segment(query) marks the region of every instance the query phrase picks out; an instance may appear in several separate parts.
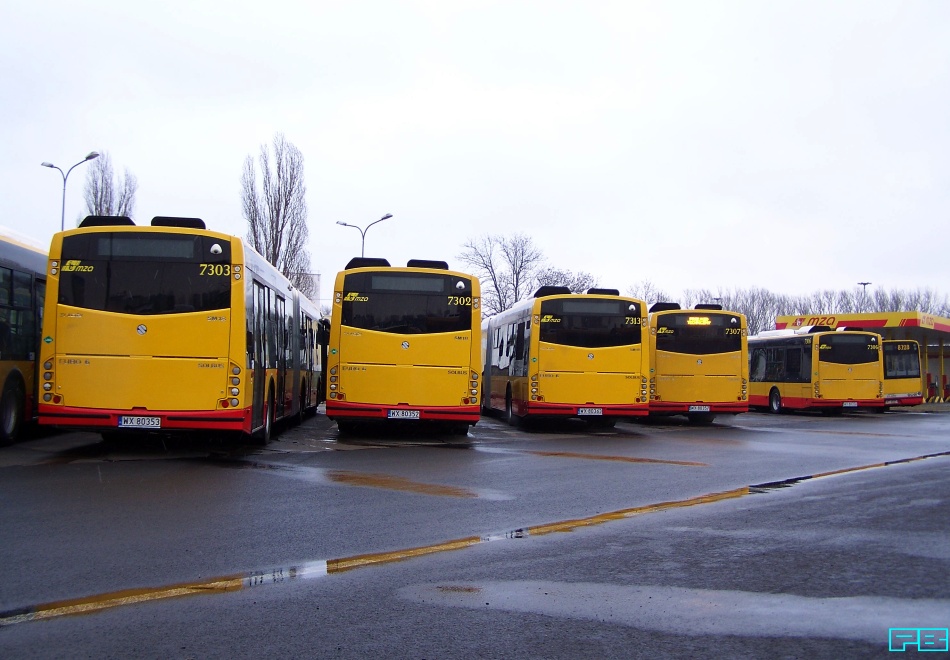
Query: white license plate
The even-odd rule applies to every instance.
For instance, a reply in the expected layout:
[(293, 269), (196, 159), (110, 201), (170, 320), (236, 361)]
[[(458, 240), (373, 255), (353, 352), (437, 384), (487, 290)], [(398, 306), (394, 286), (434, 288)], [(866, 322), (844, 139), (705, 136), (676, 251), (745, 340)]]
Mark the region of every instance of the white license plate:
[(594, 416), (603, 415), (603, 409), (601, 408), (582, 407), (578, 409), (578, 415), (590, 415)]
[(706, 405), (690, 405), (688, 408), (688, 412), (710, 412), (710, 406)]
[(844, 407), (856, 407), (858, 406), (858, 402), (854, 401), (846, 401), (842, 403), (843, 408)]
[(154, 429), (161, 428), (161, 417), (143, 416), (120, 416), (118, 426), (124, 428), (139, 428)]
[(388, 419), (420, 419), (420, 410), (388, 410)]

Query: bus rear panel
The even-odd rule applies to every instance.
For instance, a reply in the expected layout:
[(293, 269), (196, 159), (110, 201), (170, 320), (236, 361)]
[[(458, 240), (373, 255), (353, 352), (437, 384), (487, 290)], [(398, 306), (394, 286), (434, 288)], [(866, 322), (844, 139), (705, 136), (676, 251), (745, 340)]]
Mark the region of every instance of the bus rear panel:
[[(264, 429), (267, 441), (273, 421), (315, 408), (319, 397), (313, 342), (306, 340), (302, 330), (314, 327), (318, 316), (314, 306), (301, 301), (287, 279), (238, 238), (193, 227), (169, 226), (136, 227), (126, 218), (106, 219), (117, 226), (94, 225), (56, 234), (53, 239), (48, 270), (49, 286), (42, 346), (40, 423), (112, 434), (122, 433), (209, 430), (254, 433)], [(306, 363), (310, 372), (303, 374), (300, 366)]]
[(606, 294), (572, 294), (566, 293), (537, 296), (489, 319), (487, 326), (485, 365), (486, 408), (503, 413), (511, 421), (523, 419), (578, 417), (608, 423), (627, 417), (641, 416), (647, 414), (645, 322), (643, 301)]
[(442, 422), (459, 429), (475, 424), (479, 417), (479, 374), (477, 369), (480, 347), (480, 292), (477, 279), (465, 274), (439, 269), (419, 267), (395, 268), (385, 266), (347, 269), (338, 274), (335, 285), (328, 364), (327, 415), (343, 429), (353, 422), (396, 422), (401, 421)]
[(911, 406), (920, 405), (923, 401), (923, 387), (919, 343), (913, 340), (883, 340), (884, 360), (884, 394), (886, 406)]
[(650, 414), (684, 414), (694, 421), (709, 421), (717, 414), (736, 414), (748, 411), (748, 369), (746, 320), (742, 314), (725, 311), (699, 309), (654, 312), (651, 317), (651, 389)]

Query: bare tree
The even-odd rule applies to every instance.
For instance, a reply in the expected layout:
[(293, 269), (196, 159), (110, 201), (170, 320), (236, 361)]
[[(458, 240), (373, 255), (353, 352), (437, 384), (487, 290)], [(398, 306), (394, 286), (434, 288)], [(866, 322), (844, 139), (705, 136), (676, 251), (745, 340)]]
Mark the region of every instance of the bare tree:
[(266, 144), (260, 147), (259, 161), (261, 172), (261, 186), (257, 182), (257, 172), (253, 157), (249, 155), (245, 160), (242, 178), (242, 200), (244, 217), (248, 224), (248, 240), (251, 246), (277, 268), (306, 296), (312, 296), (313, 282), (310, 276), (310, 255), (306, 248), (309, 234), (307, 224), (306, 188), (304, 180), (304, 159), (302, 153), (280, 133), (274, 136), (270, 152)]
[(693, 308), (697, 304), (721, 304), (721, 295), (713, 293), (710, 289), (688, 289), (684, 290), (681, 305), (685, 308)]
[(644, 300), (649, 305), (653, 303), (661, 301), (670, 302), (674, 301), (674, 297), (661, 289), (649, 280), (643, 280), (627, 288), (627, 295)]
[(506, 237), (500, 237), (489, 235), (466, 241), (463, 245), (463, 252), (456, 257), (471, 267), (473, 274), (480, 278), (482, 289), (482, 306), (484, 314), (491, 315), (504, 311), (529, 294), (531, 284), (535, 281), (544, 260), (542, 252), (534, 244), (530, 237), (521, 233)]
[(574, 293), (582, 293), (590, 289), (598, 286), (597, 280), (592, 274), (582, 271), (574, 272), (567, 270), (563, 270), (552, 267), (540, 269), (536, 275), (536, 282), (538, 287), (543, 286), (566, 286)]
[(91, 163), (88, 170), (83, 195), (86, 206), (86, 215), (121, 216), (132, 217), (135, 209), (135, 196), (138, 186), (136, 177), (126, 168), (124, 172), (124, 177), (115, 178), (110, 155), (107, 151), (101, 151), (99, 157)]

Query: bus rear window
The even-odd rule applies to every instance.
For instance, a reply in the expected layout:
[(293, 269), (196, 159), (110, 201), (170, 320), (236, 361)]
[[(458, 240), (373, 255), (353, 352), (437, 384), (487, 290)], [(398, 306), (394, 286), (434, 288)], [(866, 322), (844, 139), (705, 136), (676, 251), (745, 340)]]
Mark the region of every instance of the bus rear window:
[(186, 234), (101, 232), (81, 234), (65, 237), (63, 242), (58, 303), (86, 309), (137, 315), (151, 315), (210, 311), (230, 308), (231, 268), (230, 242), (212, 237)]
[(472, 284), (470, 279), (449, 275), (390, 272), (363, 272), (345, 275), (341, 319), (342, 324), (351, 327), (397, 334), (427, 334), (469, 331), (472, 327)]
[(719, 354), (740, 351), (742, 347), (742, 325), (740, 317), (732, 314), (712, 314), (695, 311), (658, 314), (655, 321), (656, 350), (674, 353), (698, 355), (707, 354)]
[(818, 338), (818, 355), (821, 362), (840, 364), (861, 364), (881, 361), (881, 349), (878, 337), (873, 335), (837, 333), (825, 333)]
[(555, 298), (541, 301), (539, 341), (585, 348), (594, 348), (633, 345), (641, 343), (642, 322), (640, 305), (631, 301), (599, 299)]
[(885, 379), (906, 378), (920, 378), (920, 362), (917, 343), (892, 341), (883, 343), (885, 363)]

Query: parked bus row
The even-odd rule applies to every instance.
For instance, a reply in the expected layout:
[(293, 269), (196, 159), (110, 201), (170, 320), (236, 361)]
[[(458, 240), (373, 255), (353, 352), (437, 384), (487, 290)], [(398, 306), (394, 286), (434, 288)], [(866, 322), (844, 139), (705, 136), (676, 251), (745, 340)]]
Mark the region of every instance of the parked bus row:
[(745, 412), (749, 409), (745, 317), (710, 304), (693, 310), (681, 310), (677, 304), (659, 303), (648, 312), (645, 302), (610, 289), (591, 289), (585, 294), (575, 294), (565, 287), (542, 287), (533, 296), (484, 322), (484, 410), (499, 412), (510, 422), (559, 417), (580, 417), (602, 426), (611, 426), (620, 418), (654, 415), (686, 414), (692, 422), (709, 423), (716, 414)]
[(908, 406), (922, 404), (923, 396), (920, 368), (921, 361), (918, 342), (911, 340), (883, 340), (878, 333), (856, 330), (832, 330), (820, 326), (809, 328), (767, 331), (749, 340), (750, 382), (750, 405), (776, 413), (786, 410), (816, 410), (832, 412), (850, 409), (867, 409), (881, 412), (890, 406)]
[(144, 431), (228, 431), (268, 442), (278, 421), (296, 421), (326, 400), (326, 413), (345, 433), (364, 423), (423, 422), (462, 434), (485, 413), (498, 413), (512, 423), (548, 418), (580, 417), (600, 426), (612, 426), (618, 419), (683, 414), (693, 423), (710, 423), (716, 415), (745, 413), (752, 406), (771, 410), (873, 408), (921, 402), (919, 346), (914, 341), (886, 342), (872, 332), (775, 331), (748, 338), (745, 317), (712, 304), (684, 310), (672, 303), (647, 304), (613, 289), (592, 289), (580, 295), (564, 287), (542, 287), (532, 297), (483, 322), (479, 280), (438, 261), (411, 260), (405, 267), (393, 267), (385, 259), (355, 258), (336, 277), (329, 320), (278, 271), (239, 238), (208, 230), (199, 219), (155, 217), (149, 226), (136, 226), (129, 218), (89, 216), (77, 228), (54, 235), (48, 256), (7, 240), (0, 251), (0, 363), (4, 385), (0, 413), (0, 441), (11, 442), (25, 419), (62, 428), (96, 431), (109, 440)]

